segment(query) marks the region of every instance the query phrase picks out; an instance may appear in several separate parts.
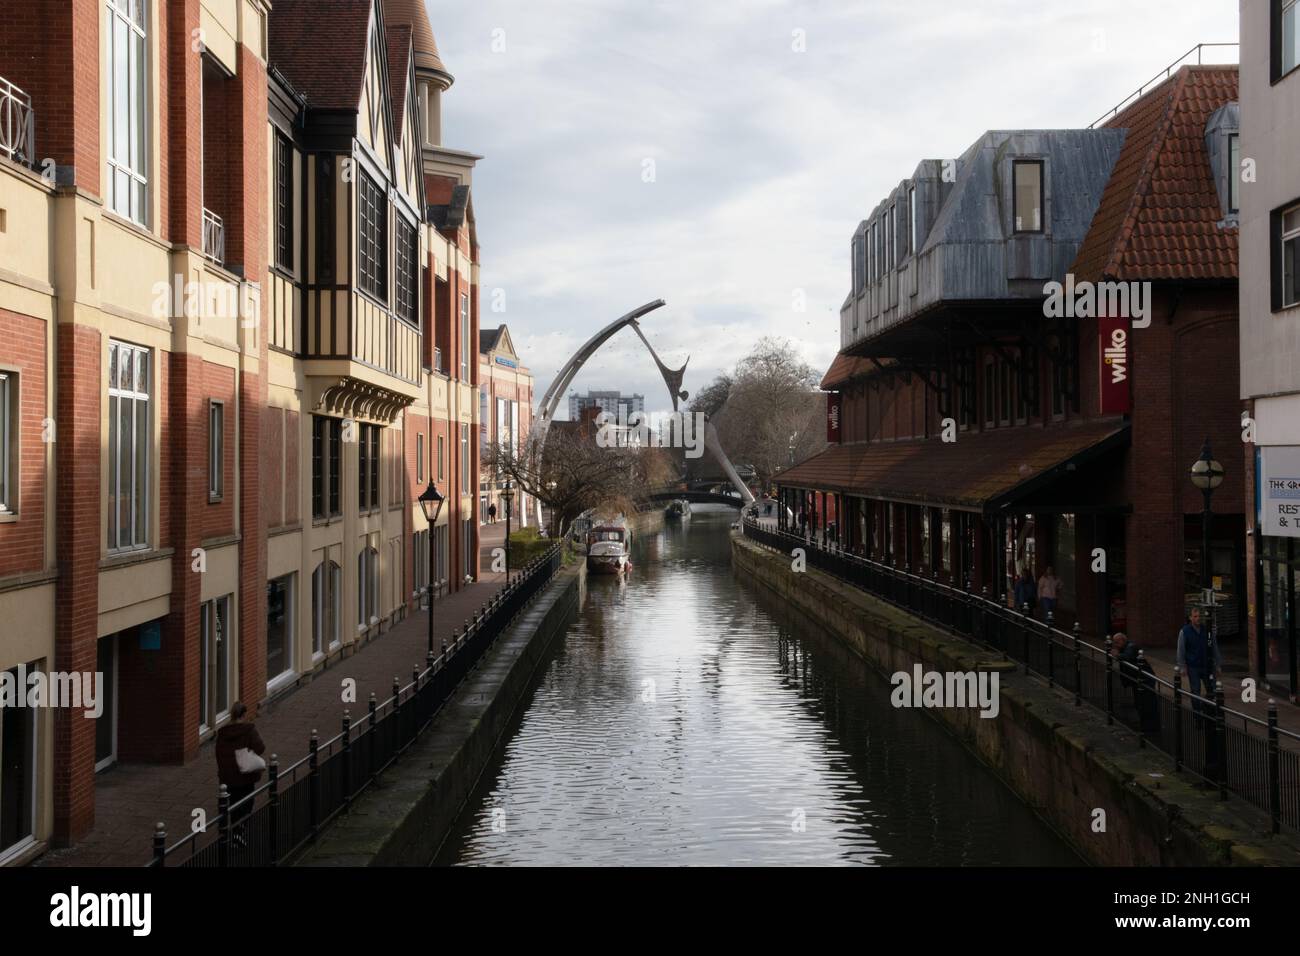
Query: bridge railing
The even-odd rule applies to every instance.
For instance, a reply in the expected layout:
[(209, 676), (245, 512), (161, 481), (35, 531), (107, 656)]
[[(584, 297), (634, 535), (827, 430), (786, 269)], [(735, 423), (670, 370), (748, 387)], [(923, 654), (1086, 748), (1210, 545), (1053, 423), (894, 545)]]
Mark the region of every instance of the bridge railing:
[(1174, 772), (1188, 772), (1215, 786), (1224, 798), (1231, 791), (1270, 816), (1275, 834), (1282, 825), (1300, 830), (1300, 736), (1278, 727), (1276, 706), (1270, 702), (1267, 722), (1225, 706), (1221, 686), (1212, 700), (1185, 689), (1176, 668), (1173, 683), (1158, 678), (1145, 663), (1123, 662), (1110, 653), (1111, 639), (1103, 634), (1086, 641), (1078, 621), (1069, 632), (1057, 628), (1049, 613), (1047, 622), (1032, 618), (1027, 607), (1017, 610), (991, 598), (987, 589), (973, 594), (968, 580), (962, 587), (885, 563), (877, 562), (815, 539), (767, 527), (746, 518), (741, 527), (746, 538), (788, 555), (801, 548), (809, 565), (950, 632), (971, 639), (1022, 665), (1026, 673), (1074, 696), (1075, 706), (1087, 705), (1105, 714), (1108, 724), (1120, 723), (1136, 734), (1140, 745), (1156, 748), (1172, 758)]
[(268, 780), (247, 796), (232, 802), (224, 784), (219, 788), (215, 812), (183, 838), (168, 847), (166, 828), (161, 822), (154, 833), (151, 867), (241, 867), (276, 866), (294, 857), (309, 844), (419, 738), (463, 680), (521, 611), (543, 590), (562, 566), (562, 545), (558, 543), (526, 565), (461, 628), (456, 629), (450, 642), (443, 641), (440, 654), (428, 653), (423, 669), (414, 666), (409, 684), (395, 679), (391, 696), (380, 702), (372, 692), (366, 712), (355, 719), (345, 709), (339, 734), (322, 742), (313, 731), (306, 756), (283, 769), (274, 755), (268, 760)]

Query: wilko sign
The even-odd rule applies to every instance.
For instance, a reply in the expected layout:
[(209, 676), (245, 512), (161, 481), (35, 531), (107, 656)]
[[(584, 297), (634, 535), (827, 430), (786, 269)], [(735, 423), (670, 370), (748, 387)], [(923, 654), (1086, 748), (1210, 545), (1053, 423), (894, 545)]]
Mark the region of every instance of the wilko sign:
[(1122, 414), (1131, 411), (1129, 330), (1127, 318), (1098, 318), (1100, 410), (1102, 414)]
[(827, 442), (835, 444), (841, 442), (841, 424), (842, 398), (840, 393), (827, 393)]

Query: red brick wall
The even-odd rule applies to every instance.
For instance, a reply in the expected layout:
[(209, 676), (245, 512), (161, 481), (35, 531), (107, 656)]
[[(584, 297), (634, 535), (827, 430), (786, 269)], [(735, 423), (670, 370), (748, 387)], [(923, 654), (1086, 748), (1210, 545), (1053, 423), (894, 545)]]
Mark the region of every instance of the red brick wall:
[(202, 84), (200, 55), (192, 49), (192, 31), (199, 27), (199, 0), (167, 0), (165, 50), (159, 61), (164, 65), (163, 88), (166, 92), (166, 108), (161, 115), (162, 128), (164, 184), (161, 200), (167, 225), (164, 235), (171, 241), (197, 248), (202, 247), (202, 212), (203, 194), (202, 153), (203, 127), (201, 105)]
[[(45, 567), (45, 498), (47, 475), (47, 446), (44, 440), (44, 421), (47, 416), (46, 394), (47, 386), (46, 321), (0, 309), (0, 339), (5, 345), (0, 360), (6, 366), (17, 366), (18, 428), (17, 460), (11, 463), (11, 478), (16, 480), (18, 521), (0, 523), (0, 577), (18, 573), (39, 571)], [(16, 395), (11, 384), (11, 399)]]
[[(100, 495), (102, 362), (101, 337), (97, 330), (79, 325), (64, 325), (58, 330), (57, 471), (57, 559), (55, 653), (53, 669), (68, 672), (87, 672), (96, 669), (98, 608), (98, 565), (102, 544)], [(72, 843), (90, 829), (94, 821), (94, 722), (64, 708), (54, 713), (54, 839), (60, 843)]]
[(99, 91), (99, 42), (102, 4), (96, 0), (34, 0), (4, 5), (4, 29), (0, 31), (0, 74), (30, 95), (36, 116), (36, 152), (38, 160), (50, 157), (60, 166), (74, 166), (76, 185), (93, 195), (100, 194)]

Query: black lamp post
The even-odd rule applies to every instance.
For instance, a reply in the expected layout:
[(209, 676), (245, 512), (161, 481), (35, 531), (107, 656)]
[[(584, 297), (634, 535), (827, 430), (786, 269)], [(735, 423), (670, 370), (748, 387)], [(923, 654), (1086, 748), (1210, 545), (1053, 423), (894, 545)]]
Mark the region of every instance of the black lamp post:
[(1204, 443), (1200, 456), (1192, 465), (1189, 475), (1193, 485), (1201, 491), (1203, 496), (1201, 576), (1206, 619), (1205, 624), (1207, 647), (1207, 667), (1212, 675), (1212, 621), (1213, 607), (1210, 565), (1210, 526), (1212, 518), (1211, 500), (1214, 491), (1222, 483), (1225, 473), (1222, 465), (1212, 455), (1208, 436)]
[(505, 507), (506, 526), (505, 531), (505, 566), (507, 583), (509, 582), (510, 568), (510, 541), (511, 529), (512, 501), (514, 494), (510, 480), (506, 482), (501, 494)]
[(428, 524), (429, 547), (426, 590), (428, 595), (428, 650), (431, 654), (434, 649), (433, 614), (433, 590), (434, 538), (435, 526), (445, 499), (443, 495), (438, 491), (434, 482), (431, 479), (427, 487), (418, 498), (419, 503)]

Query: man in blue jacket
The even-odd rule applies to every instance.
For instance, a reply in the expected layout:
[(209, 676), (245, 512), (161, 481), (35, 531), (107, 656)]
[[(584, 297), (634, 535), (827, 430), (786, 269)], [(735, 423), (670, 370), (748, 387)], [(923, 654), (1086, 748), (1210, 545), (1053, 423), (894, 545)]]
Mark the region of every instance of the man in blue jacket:
[(1190, 613), (1189, 620), (1179, 632), (1177, 646), (1177, 664), (1187, 677), (1187, 688), (1190, 692), (1212, 699), (1217, 682), (1221, 677), (1222, 658), (1217, 643), (1202, 624), (1200, 608), (1193, 608)]

